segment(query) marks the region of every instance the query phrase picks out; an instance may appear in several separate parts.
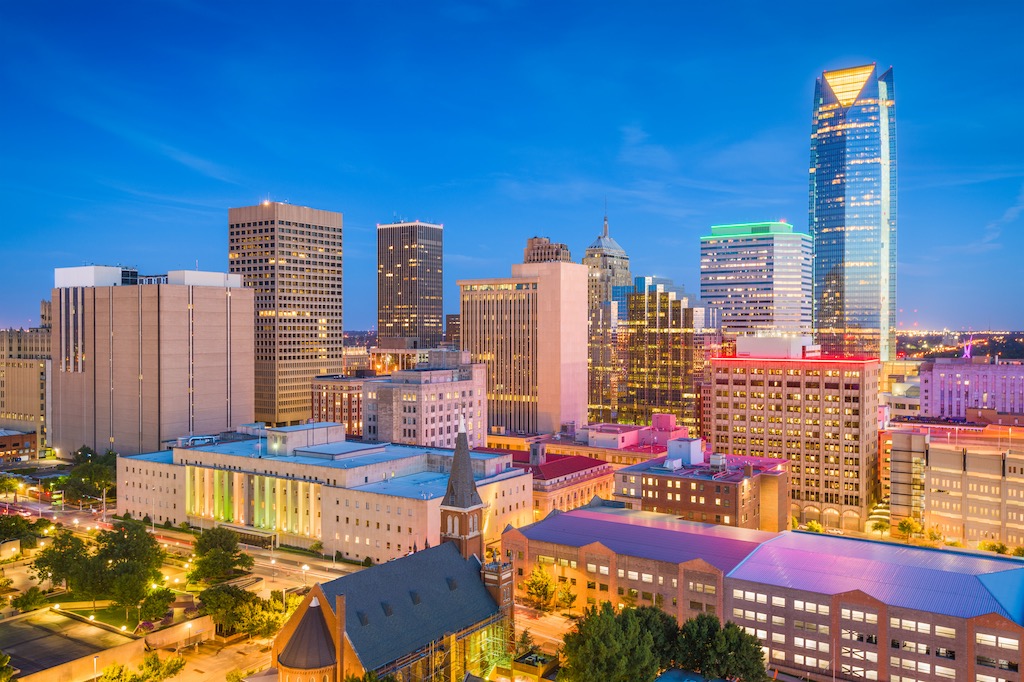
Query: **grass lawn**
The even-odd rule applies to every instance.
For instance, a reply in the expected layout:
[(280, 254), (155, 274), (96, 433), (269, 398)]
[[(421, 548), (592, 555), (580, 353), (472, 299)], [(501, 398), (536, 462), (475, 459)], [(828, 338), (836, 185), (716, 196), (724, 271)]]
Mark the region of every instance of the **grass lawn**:
[(104, 609), (99, 609), (94, 612), (92, 609), (77, 609), (73, 612), (87, 617), (91, 615), (95, 615), (97, 621), (101, 621), (109, 625), (119, 628), (126, 625), (128, 632), (133, 632), (138, 623), (137, 613), (138, 609), (128, 609), (129, 617), (127, 621), (125, 619), (125, 610), (121, 607), (111, 606)]

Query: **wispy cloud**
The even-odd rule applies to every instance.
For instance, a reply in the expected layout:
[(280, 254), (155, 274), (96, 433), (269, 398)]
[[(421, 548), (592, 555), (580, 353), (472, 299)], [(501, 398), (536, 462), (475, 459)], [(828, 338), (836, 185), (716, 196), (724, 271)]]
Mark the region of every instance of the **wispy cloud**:
[(648, 143), (649, 134), (638, 125), (629, 125), (622, 128), (623, 141), (619, 156), (620, 162), (639, 167), (668, 172), (675, 171), (677, 164), (676, 160), (668, 149), (660, 145)]
[(1024, 209), (1024, 184), (1022, 184), (1015, 203), (1006, 209), (999, 218), (987, 224), (979, 239), (964, 246), (964, 250), (973, 253), (983, 253), (1000, 248), (1000, 237), (1002, 236), (1003, 228), (1017, 221)]

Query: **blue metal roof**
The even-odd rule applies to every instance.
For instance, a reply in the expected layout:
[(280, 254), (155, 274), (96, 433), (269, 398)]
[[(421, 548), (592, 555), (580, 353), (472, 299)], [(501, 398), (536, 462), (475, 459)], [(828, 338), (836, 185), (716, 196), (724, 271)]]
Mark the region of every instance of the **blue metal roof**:
[(858, 590), (888, 605), (965, 618), (992, 613), (996, 613), (1024, 625), (1024, 562), (1014, 559), (990, 557), (944, 549), (935, 549), (818, 534), (786, 532), (760, 545), (741, 563), (728, 573), (727, 577), (829, 595)]
[(520, 530), (528, 539), (578, 547), (597, 542), (622, 555), (680, 564), (695, 559), (702, 559), (725, 572), (730, 571), (760, 544), (772, 537), (773, 533), (685, 521), (663, 514), (604, 507), (595, 507), (554, 514)]

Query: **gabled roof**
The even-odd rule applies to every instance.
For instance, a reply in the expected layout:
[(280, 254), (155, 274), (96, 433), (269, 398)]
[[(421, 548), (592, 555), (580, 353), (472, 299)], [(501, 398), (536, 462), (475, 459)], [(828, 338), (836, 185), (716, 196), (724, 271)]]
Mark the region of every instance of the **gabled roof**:
[(480, 574), (480, 563), (474, 559), (463, 559), (454, 543), (443, 544), (321, 584), (321, 588), (331, 604), (340, 593), (345, 595), (345, 633), (366, 670), (375, 670), (423, 647), (447, 634), (463, 630), (496, 614), (500, 610), (484, 586)]
[(992, 613), (996, 613), (1024, 625), (1024, 562), (1015, 559), (990, 557), (949, 550), (942, 550), (817, 534), (786, 532), (761, 545), (744, 561), (729, 573), (728, 577), (824, 594), (835, 594), (858, 590), (888, 605), (966, 618)]
[(295, 631), (278, 657), (279, 665), (298, 670), (312, 670), (326, 667), (334, 664), (336, 659), (335, 647), (318, 601), (315, 597), (303, 615)]
[(673, 563), (681, 563), (697, 559), (706, 561), (724, 572), (730, 571), (754, 550), (758, 544), (770, 538), (772, 533), (732, 527), (697, 523), (677, 519), (669, 515), (607, 507), (590, 507), (551, 515), (540, 521), (518, 530), (529, 539), (578, 547), (597, 542), (618, 554)]

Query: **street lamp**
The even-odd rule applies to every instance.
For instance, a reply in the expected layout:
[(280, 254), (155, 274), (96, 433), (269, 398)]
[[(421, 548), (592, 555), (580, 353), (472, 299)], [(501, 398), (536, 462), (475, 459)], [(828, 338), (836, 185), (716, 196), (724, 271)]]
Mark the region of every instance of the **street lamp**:
[(276, 559), (272, 558), (270, 561), (273, 571), (273, 575), (272, 580), (276, 579)]
[(303, 584), (306, 585), (307, 583), (306, 578), (307, 572), (310, 568), (309, 565), (305, 564), (301, 567), (303, 578)]
[(99, 657), (98, 655), (94, 655), (93, 659), (94, 667), (94, 679), (98, 678), (98, 661)]

